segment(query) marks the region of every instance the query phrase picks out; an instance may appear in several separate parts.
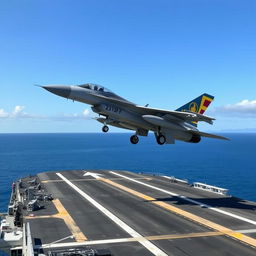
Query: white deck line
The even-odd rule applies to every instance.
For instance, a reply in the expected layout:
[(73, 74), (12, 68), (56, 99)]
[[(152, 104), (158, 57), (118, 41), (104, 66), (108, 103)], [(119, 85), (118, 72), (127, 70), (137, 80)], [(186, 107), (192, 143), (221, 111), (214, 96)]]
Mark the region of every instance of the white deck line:
[[(71, 182), (61, 174), (59, 173), (55, 173), (71, 187), (75, 190), (83, 197), (109, 218), (121, 228), (134, 238), (140, 238), (138, 242), (140, 243), (154, 255), (159, 256), (168, 256), (165, 252), (160, 249), (151, 242), (145, 238), (140, 234), (133, 229), (112, 213), (87, 194)], [(52, 244), (51, 247), (53, 246)]]
[[(75, 242), (57, 243), (53, 244), (53, 243), (39, 245), (35, 245), (34, 248), (35, 249), (59, 248), (68, 247), (74, 247), (79, 246), (77, 247), (92, 245), (97, 245), (110, 244), (119, 243), (134, 242), (138, 242), (141, 238), (116, 238), (112, 239), (109, 239), (95, 240), (80, 242)], [(256, 229), (247, 229), (245, 230), (235, 230), (235, 232), (244, 233), (242, 234), (256, 233)], [(13, 248), (11, 249), (22, 249), (21, 245)], [(168, 240), (171, 240), (173, 238), (168, 238)]]
[[(83, 246), (94, 245), (111, 244), (118, 243), (135, 242), (139, 242), (141, 238), (119, 238), (115, 239), (110, 239), (94, 240), (82, 242), (71, 242), (63, 243), (49, 244), (45, 244), (37, 246), (34, 247), (38, 249), (43, 248), (55, 248), (66, 247)], [(243, 234), (251, 233), (255, 233), (256, 231), (256, 229), (250, 229), (246, 230), (238, 230), (234, 232), (244, 233)], [(171, 240), (172, 240), (172, 238), (168, 238)]]
[(111, 171), (109, 172), (115, 175), (122, 177), (126, 179), (142, 185), (145, 186), (152, 188), (152, 189), (157, 190), (170, 195), (178, 197), (184, 200), (209, 209), (216, 212), (235, 218), (240, 220), (251, 224), (256, 225), (256, 221), (240, 216), (214, 207), (192, 199), (188, 198), (185, 196), (180, 195), (164, 189), (154, 186), (148, 184), (134, 179), (124, 175)]
[(109, 244), (120, 243), (135, 242), (139, 242), (141, 238), (135, 238), (131, 237), (129, 238), (125, 238), (109, 239), (95, 240), (80, 242), (68, 242), (64, 243), (48, 244), (44, 244), (36, 246), (35, 247), (36, 249), (47, 248), (53, 248), (72, 247), (79, 246), (98, 245)]

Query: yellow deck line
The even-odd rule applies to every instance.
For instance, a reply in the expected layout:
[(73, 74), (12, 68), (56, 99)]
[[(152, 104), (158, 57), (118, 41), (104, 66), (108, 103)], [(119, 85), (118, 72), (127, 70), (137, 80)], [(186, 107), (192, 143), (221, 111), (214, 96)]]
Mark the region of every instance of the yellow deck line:
[(74, 239), (78, 242), (86, 241), (87, 239), (87, 237), (82, 233), (80, 229), (77, 225), (73, 219), (69, 214), (65, 208), (62, 204), (59, 199), (55, 199), (52, 201), (56, 208), (58, 212), (57, 214), (51, 215), (44, 215), (31, 217), (27, 216), (26, 219), (30, 219), (41, 218), (39, 219), (46, 218), (59, 218), (63, 219), (65, 223), (71, 232), (74, 237)]
[(180, 234), (163, 235), (151, 236), (146, 236), (145, 238), (152, 241), (155, 240), (168, 240), (175, 239), (192, 238), (205, 237), (214, 236), (218, 236), (225, 235), (222, 233), (217, 231), (215, 232), (200, 232), (196, 233)]
[(171, 212), (179, 215), (194, 222), (196, 222), (209, 228), (215, 230), (224, 234), (232, 238), (233, 238), (250, 245), (251, 246), (256, 247), (256, 239), (254, 239), (241, 233), (235, 231), (226, 227), (213, 222), (203, 218), (191, 213), (178, 208), (164, 202), (158, 201), (154, 198), (146, 195), (140, 192), (134, 190), (122, 185), (108, 179), (102, 178), (98, 179), (100, 180), (111, 185), (129, 193), (140, 198), (148, 201), (153, 204), (157, 205)]

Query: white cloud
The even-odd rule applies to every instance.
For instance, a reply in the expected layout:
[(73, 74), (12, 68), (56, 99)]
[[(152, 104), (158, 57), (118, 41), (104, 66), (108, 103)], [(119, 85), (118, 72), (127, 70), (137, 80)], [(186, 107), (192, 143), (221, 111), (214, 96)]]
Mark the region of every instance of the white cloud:
[(81, 113), (76, 113), (60, 114), (55, 116), (51, 116), (49, 117), (51, 120), (62, 121), (80, 120), (82, 120), (90, 119), (91, 118), (91, 114), (89, 110), (87, 109), (86, 109)]
[(0, 118), (5, 118), (9, 116), (9, 114), (7, 112), (6, 113), (4, 109), (0, 109)]
[(86, 108), (83, 112), (84, 117), (88, 117), (90, 115), (90, 111), (87, 109)]
[(18, 115), (22, 113), (25, 107), (23, 106), (15, 106), (15, 107), (13, 111), (13, 115)]
[(9, 112), (7, 112), (3, 109), (0, 109), (0, 119), (25, 119), (25, 118), (46, 120), (61, 121), (74, 120), (89, 119), (91, 116), (90, 110), (86, 109), (81, 113), (70, 113), (66, 114), (66, 113), (56, 115), (48, 116), (32, 114), (29, 114), (24, 111), (25, 107), (26, 106), (24, 106), (16, 105), (13, 110)]
[(6, 112), (4, 109), (0, 109), (0, 118), (14, 118), (25, 117), (29, 117), (29, 115), (28, 114), (24, 112), (25, 107), (24, 106), (20, 106), (18, 105), (14, 107), (13, 111), (9, 112)]
[(214, 110), (214, 113), (220, 115), (225, 115), (225, 116), (229, 115), (233, 117), (234, 116), (247, 118), (256, 117), (256, 100), (250, 100), (246, 99), (234, 104), (228, 104), (224, 106), (218, 107), (217, 106)]
[(25, 106), (21, 106), (17, 105), (17, 107), (16, 105), (14, 109), (9, 115), (9, 117), (14, 118), (31, 118), (34, 117), (30, 115), (25, 112), (24, 113)]

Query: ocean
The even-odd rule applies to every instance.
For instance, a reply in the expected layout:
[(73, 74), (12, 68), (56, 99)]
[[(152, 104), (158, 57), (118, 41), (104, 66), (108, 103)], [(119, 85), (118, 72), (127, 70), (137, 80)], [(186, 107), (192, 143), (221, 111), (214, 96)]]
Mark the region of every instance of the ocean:
[(55, 133), (51, 134), (0, 134), (0, 212), (6, 212), (10, 195), (12, 182), (22, 177), (42, 172), (48, 171), (84, 169), (91, 170), (127, 170), (137, 172), (145, 172), (178, 177), (178, 178), (187, 179), (191, 182), (197, 181), (229, 189), (230, 194), (243, 199), (256, 201), (256, 156), (255, 152), (256, 142), (256, 133), (251, 133), (237, 134), (239, 133), (221, 134), (228, 137), (232, 140), (230, 141), (224, 141), (204, 138), (200, 143), (194, 144), (178, 142), (174, 145), (165, 145), (161, 146), (156, 144), (154, 136), (150, 136), (147, 138), (141, 137), (139, 144), (135, 145), (130, 144), (129, 140), (130, 134), (126, 133), (110, 133), (106, 134), (96, 133), (76, 133), (74, 134)]

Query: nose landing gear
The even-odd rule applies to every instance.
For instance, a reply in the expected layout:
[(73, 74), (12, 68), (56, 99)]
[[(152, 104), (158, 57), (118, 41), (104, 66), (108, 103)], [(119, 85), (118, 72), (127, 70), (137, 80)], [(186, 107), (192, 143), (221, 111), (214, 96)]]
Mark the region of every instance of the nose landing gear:
[(132, 135), (130, 138), (130, 142), (133, 144), (137, 144), (139, 141), (139, 137), (136, 135)]
[(109, 127), (106, 125), (105, 124), (102, 128), (102, 131), (106, 133), (107, 132), (109, 131)]

